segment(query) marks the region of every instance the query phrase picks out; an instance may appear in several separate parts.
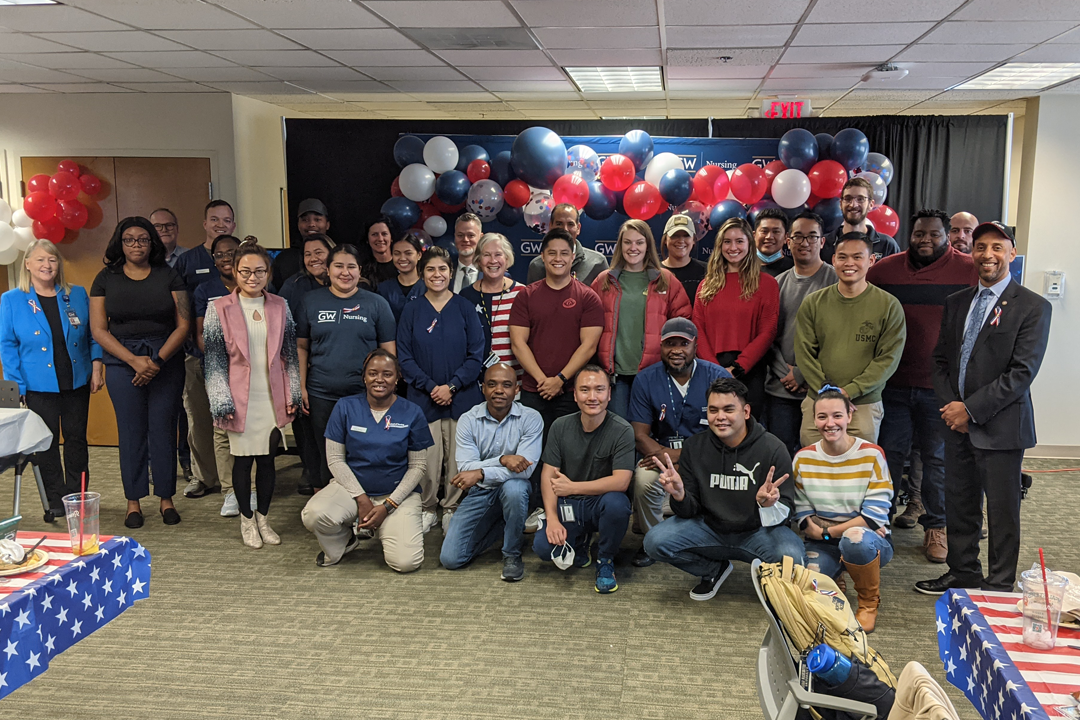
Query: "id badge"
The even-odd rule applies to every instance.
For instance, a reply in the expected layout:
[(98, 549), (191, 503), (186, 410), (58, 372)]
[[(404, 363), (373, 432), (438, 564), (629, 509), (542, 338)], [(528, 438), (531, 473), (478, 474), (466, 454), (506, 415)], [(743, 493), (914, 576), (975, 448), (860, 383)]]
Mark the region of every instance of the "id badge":
[(80, 327), (81, 322), (74, 310), (69, 307), (66, 312), (69, 323), (71, 327)]
[(562, 523), (575, 523), (575, 516), (573, 508), (569, 503), (561, 502), (559, 506), (560, 517)]
[(491, 352), (485, 360), (482, 366), (486, 369), (491, 367), (500, 362), (501, 360), (498, 355), (493, 352)]
[(683, 439), (679, 436), (674, 436), (667, 439), (667, 445), (670, 449), (677, 450), (682, 450)]

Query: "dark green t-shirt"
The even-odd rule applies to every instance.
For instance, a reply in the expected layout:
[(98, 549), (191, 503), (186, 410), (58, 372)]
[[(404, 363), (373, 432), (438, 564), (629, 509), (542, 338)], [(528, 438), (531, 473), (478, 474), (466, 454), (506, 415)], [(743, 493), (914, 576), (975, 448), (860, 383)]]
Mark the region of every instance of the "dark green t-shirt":
[(630, 423), (608, 411), (602, 425), (591, 433), (586, 433), (582, 426), (580, 412), (559, 418), (552, 424), (547, 443), (541, 458), (542, 462), (557, 468), (572, 481), (585, 482), (608, 476), (615, 470), (633, 471), (635, 464), (635, 446), (633, 430)]
[(619, 314), (617, 334), (615, 340), (615, 373), (621, 375), (636, 375), (642, 358), (644, 337), (647, 294), (649, 279), (647, 272), (631, 272), (623, 271), (619, 276), (618, 280), (622, 290), (619, 307)]

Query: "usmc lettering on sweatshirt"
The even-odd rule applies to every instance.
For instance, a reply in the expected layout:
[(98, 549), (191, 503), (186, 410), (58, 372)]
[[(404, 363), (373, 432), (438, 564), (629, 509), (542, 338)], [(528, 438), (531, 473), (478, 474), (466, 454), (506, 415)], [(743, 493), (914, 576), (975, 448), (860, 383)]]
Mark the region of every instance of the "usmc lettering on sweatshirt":
[(747, 468), (740, 463), (736, 463), (733, 469), (740, 474), (736, 475), (718, 474), (710, 474), (710, 488), (718, 488), (724, 490), (745, 491), (751, 483), (756, 486), (756, 482), (755, 473), (761, 463), (759, 462), (752, 468)]
[(860, 326), (855, 336), (855, 342), (876, 343), (878, 339), (878, 335), (876, 332), (876, 328), (874, 323), (870, 321), (864, 321)]

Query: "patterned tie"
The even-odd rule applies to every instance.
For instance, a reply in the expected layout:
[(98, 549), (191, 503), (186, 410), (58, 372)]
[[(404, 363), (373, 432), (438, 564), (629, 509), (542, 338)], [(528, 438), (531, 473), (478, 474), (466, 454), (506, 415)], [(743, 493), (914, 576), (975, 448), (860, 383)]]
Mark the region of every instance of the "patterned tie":
[(967, 367), (972, 350), (983, 324), (987, 307), (995, 297), (993, 291), (989, 288), (984, 288), (978, 296), (975, 306), (970, 315), (964, 334), (960, 357), (958, 384), (961, 397), (965, 397), (965, 380)]

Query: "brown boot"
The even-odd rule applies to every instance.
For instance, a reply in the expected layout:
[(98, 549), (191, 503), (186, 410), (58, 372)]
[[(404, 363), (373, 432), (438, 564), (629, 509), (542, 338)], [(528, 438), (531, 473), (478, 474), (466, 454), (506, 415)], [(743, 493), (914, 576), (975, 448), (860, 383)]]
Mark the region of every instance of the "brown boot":
[(924, 552), (927, 560), (933, 563), (945, 563), (947, 559), (947, 537), (945, 528), (933, 528), (925, 531), (924, 540)]
[(909, 529), (915, 527), (920, 517), (925, 511), (920, 498), (914, 495), (908, 502), (903, 513), (896, 517), (893, 523), (896, 528)]
[(847, 586), (845, 578), (843, 572), (842, 568), (840, 573), (834, 580), (840, 592), (846, 594)]
[(869, 563), (862, 565), (856, 565), (844, 560), (844, 565), (848, 573), (852, 578), (858, 597), (858, 606), (855, 617), (865, 632), (872, 633), (875, 628), (878, 608), (880, 603), (880, 552), (876, 558)]

